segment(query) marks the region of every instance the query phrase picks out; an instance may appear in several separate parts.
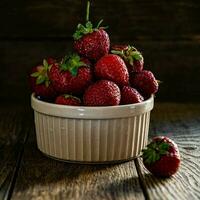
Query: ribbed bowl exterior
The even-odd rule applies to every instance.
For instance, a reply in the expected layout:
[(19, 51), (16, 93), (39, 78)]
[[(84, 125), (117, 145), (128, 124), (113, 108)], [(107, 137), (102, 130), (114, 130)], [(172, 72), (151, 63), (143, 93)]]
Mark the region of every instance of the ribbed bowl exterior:
[(95, 162), (99, 163), (104, 162), (113, 162), (131, 159), (139, 156), (141, 151), (147, 143), (150, 117), (150, 111), (129, 117), (105, 119), (88, 119), (72, 118), (60, 117), (42, 113), (37, 110), (34, 110), (36, 134), (38, 148), (47, 155), (57, 159), (74, 162)]

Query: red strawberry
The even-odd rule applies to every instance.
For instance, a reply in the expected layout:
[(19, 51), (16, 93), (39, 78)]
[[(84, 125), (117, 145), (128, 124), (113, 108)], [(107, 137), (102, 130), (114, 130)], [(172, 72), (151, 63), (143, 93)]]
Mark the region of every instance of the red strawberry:
[(61, 95), (56, 98), (55, 103), (58, 104), (65, 105), (80, 106), (81, 104), (81, 100), (78, 98), (74, 96), (70, 95), (66, 95), (68, 94), (64, 95)]
[(143, 162), (146, 168), (153, 174), (157, 176), (164, 177), (168, 177), (176, 173), (180, 165), (180, 156), (178, 148), (176, 144), (170, 139), (164, 136), (158, 136), (153, 138), (151, 144), (147, 145), (147, 149), (143, 150)]
[(58, 64), (54, 64), (51, 68), (49, 74), (50, 79), (56, 91), (60, 93), (61, 94), (67, 93), (80, 94), (84, 92), (84, 91), (92, 81), (92, 71), (88, 63), (91, 63), (86, 59), (81, 59), (77, 54), (73, 54), (73, 55), (65, 57), (60, 65)]
[(87, 11), (86, 24), (85, 26), (81, 24), (78, 24), (76, 32), (73, 34), (74, 42), (74, 49), (81, 55), (95, 61), (99, 59), (106, 54), (108, 54), (110, 47), (110, 42), (109, 37), (107, 33), (104, 29), (103, 27), (99, 27), (103, 20), (101, 20), (98, 24), (96, 28), (94, 28), (92, 24), (89, 20), (89, 12), (90, 2), (88, 1)]
[(131, 86), (135, 88), (139, 91), (145, 96), (150, 96), (151, 94), (155, 94), (158, 90), (158, 82), (155, 78), (152, 72), (150, 71), (144, 70), (144, 71), (137, 73), (132, 73), (130, 77), (130, 82)]
[(121, 104), (130, 104), (142, 102), (144, 99), (139, 92), (135, 89), (129, 86), (123, 86), (123, 88), (121, 90)]
[(56, 62), (56, 60), (50, 57), (46, 59), (48, 60), (47, 61), (49, 65), (50, 65)]
[(123, 58), (127, 66), (129, 73), (134, 72), (141, 72), (143, 70), (144, 60), (142, 55), (141, 54), (135, 47), (127, 45), (113, 45), (111, 49), (113, 49), (110, 51), (114, 54), (116, 54)]
[(119, 88), (114, 82), (106, 80), (102, 80), (98, 81), (89, 87), (85, 92), (83, 97), (84, 105), (89, 106), (110, 106), (119, 105), (120, 101), (120, 90)]
[(104, 56), (99, 60), (98, 61), (95, 66), (95, 74), (98, 78), (103, 79), (111, 80), (112, 81), (119, 85), (119, 86), (128, 85), (129, 81), (129, 76), (127, 68), (123, 60), (117, 55), (109, 54)]
[(29, 80), (30, 80), (30, 84), (32, 92), (34, 92), (36, 96), (40, 96), (42, 99), (46, 99), (48, 100), (54, 98), (56, 95), (56, 93), (54, 89), (50, 80), (49, 79), (48, 72), (50, 69), (52, 65), (48, 65), (56, 61), (50, 58), (49, 57), (48, 62), (44, 59), (43, 61), (43, 65), (40, 65), (32, 68), (32, 72), (31, 72)]

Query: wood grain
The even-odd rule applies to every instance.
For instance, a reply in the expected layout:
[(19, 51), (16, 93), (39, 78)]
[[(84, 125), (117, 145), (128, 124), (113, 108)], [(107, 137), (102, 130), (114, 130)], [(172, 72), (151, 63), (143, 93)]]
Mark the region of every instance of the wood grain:
[[(1, 105), (0, 110), (0, 158), (1, 156), (0, 163), (0, 199), (5, 199), (9, 198), (12, 192), (15, 181), (16, 176), (20, 163), (21, 158), (23, 151), (23, 146), (25, 142), (28, 132), (28, 126), (26, 126), (27, 122), (22, 123), (24, 119), (24, 112), (23, 108), (19, 108), (11, 106), (5, 106), (5, 107)], [(28, 119), (27, 117), (26, 115), (26, 119)]]
[(53, 160), (46, 157), (39, 152), (36, 147), (35, 138), (33, 133), (26, 146), (21, 166), (12, 198), (13, 200), (30, 199), (82, 199), (86, 200), (101, 199), (145, 199), (140, 185), (135, 166), (134, 161), (124, 163), (115, 165), (86, 165), (65, 163)]
[(199, 191), (200, 185), (200, 143), (200, 105), (198, 104), (194, 105), (190, 104), (158, 104), (156, 109), (152, 117), (151, 130), (151, 136), (156, 135), (166, 135), (172, 138), (178, 145), (180, 151), (181, 157), (181, 166), (177, 174), (170, 178), (164, 179), (157, 178), (151, 175), (144, 167), (141, 159), (136, 160), (136, 164), (143, 187), (149, 199), (163, 199), (163, 194), (165, 197), (164, 199), (174, 200), (175, 199), (187, 200), (188, 198), (193, 199), (200, 199), (200, 195)]
[[(199, 55), (200, 49), (200, 28), (199, 24), (200, 12), (200, 1), (196, 0), (189, 1), (187, 0), (171, 1), (161, 0), (145, 0), (141, 1), (137, 0), (110, 0), (92, 1), (91, 19), (95, 22), (104, 17), (104, 25), (110, 25), (107, 30), (110, 35), (111, 43), (126, 43), (133, 44), (142, 52), (145, 59), (145, 68), (153, 71), (158, 79), (162, 81), (157, 98), (162, 101), (200, 101), (200, 95), (199, 79), (200, 67), (199, 68), (200, 59)], [(1, 0), (0, 5), (0, 24), (1, 28), (0, 37), (0, 66), (3, 72), (0, 75), (0, 101), (7, 101), (10, 99), (27, 104), (29, 100), (27, 77), (30, 68), (41, 61), (43, 58), (48, 56), (59, 57), (65, 54), (68, 50), (72, 50), (72, 35), (78, 22), (82, 22), (84, 18), (85, 7), (86, 1), (78, 1), (66, 0), (59, 2), (55, 0), (50, 0), (42, 1), (36, 0), (22, 1), (24, 0), (13, 1)]]
[[(198, 20), (200, 16), (199, 12), (200, 4), (198, 0), (189, 1), (185, 0), (177, 1), (171, 1), (161, 0), (163, 1), (154, 0), (150, 1), (146, 0), (141, 1), (137, 0), (116, 0), (118, 1), (111, 0), (107, 1), (104, 0), (100, 1), (92, 1), (91, 17), (96, 24), (99, 19), (104, 18), (104, 24), (110, 25), (109, 32), (116, 38), (123, 38), (127, 40), (131, 40), (139, 38), (159, 39), (164, 40), (168, 39), (177, 40), (183, 39), (186, 40), (192, 40), (199, 39), (199, 35), (200, 29)], [(55, 0), (42, 1), (36, 0), (22, 1), (24, 0), (15, 1), (11, 1), (2, 0), (0, 3), (0, 19), (6, 19), (6, 24), (4, 20), (0, 21), (1, 30), (0, 38), (35, 38), (48, 37), (50, 38), (59, 37), (63, 38), (70, 37), (74, 31), (77, 23), (84, 21), (85, 9), (86, 1), (71, 1), (67, 0), (59, 2)]]
[[(70, 164), (52, 160), (44, 156), (37, 150), (34, 131), (33, 124), (29, 124), (31, 131), (29, 139), (25, 146), (25, 150), (23, 156), (12, 196), (12, 199), (146, 199), (186, 199), (190, 198), (195, 199), (199, 199), (200, 167), (200, 116), (200, 104), (156, 103), (152, 114), (150, 130), (150, 137), (154, 135), (166, 135), (175, 140), (179, 147), (181, 155), (182, 161), (180, 169), (178, 173), (172, 177), (167, 179), (159, 179), (149, 174), (147, 170), (144, 168), (140, 159), (133, 161), (115, 165), (88, 165)], [(2, 187), (2, 180), (7, 180), (7, 186), (11, 183), (11, 179), (6, 178), (7, 174), (7, 170), (12, 170), (15, 165), (7, 165), (5, 158), (0, 164), (1, 169), (0, 178)], [(10, 122), (10, 119), (15, 124), (19, 124), (19, 118), (12, 118), (12, 111), (4, 122)], [(2, 123), (0, 127), (7, 127), (3, 130), (10, 130), (6, 124)], [(4, 148), (4, 152), (8, 150)], [(8, 166), (6, 170), (4, 166)], [(14, 119), (18, 119), (16, 122)]]

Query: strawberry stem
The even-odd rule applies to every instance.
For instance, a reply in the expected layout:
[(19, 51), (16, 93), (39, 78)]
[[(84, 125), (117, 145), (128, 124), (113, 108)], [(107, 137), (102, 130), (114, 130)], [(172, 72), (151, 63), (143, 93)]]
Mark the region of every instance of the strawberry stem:
[(87, 5), (86, 14), (86, 22), (90, 21), (89, 20), (89, 16), (90, 8), (90, 1), (87, 1)]

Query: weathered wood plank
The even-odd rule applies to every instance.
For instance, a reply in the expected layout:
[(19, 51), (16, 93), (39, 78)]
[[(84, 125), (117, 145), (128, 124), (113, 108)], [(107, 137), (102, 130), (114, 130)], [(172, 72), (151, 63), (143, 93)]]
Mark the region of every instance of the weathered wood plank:
[[(1, 156), (0, 165), (0, 199), (9, 199), (12, 192), (16, 177), (17, 172), (20, 164), (21, 158), (23, 152), (23, 148), (27, 135), (28, 131), (27, 126), (26, 127), (27, 122), (23, 123), (24, 109), (11, 106), (7, 106), (3, 107), (1, 104), (0, 115), (0, 158)], [(27, 116), (26, 119), (28, 119)]]
[(139, 183), (134, 161), (115, 165), (88, 165), (72, 164), (55, 161), (46, 157), (39, 152), (36, 147), (34, 132), (26, 145), (21, 167), (20, 169), (12, 198), (13, 200), (30, 199), (82, 199), (86, 200), (101, 199), (144, 199), (143, 193)]
[(151, 130), (151, 135), (167, 135), (170, 137), (178, 144), (181, 156), (181, 166), (177, 174), (170, 178), (164, 179), (157, 178), (150, 174), (144, 167), (141, 159), (137, 159), (136, 163), (141, 181), (144, 188), (149, 199), (163, 199), (163, 194), (165, 198), (171, 200), (178, 199), (184, 200), (191, 199), (200, 199), (200, 157), (200, 105), (198, 104), (194, 105), (190, 104), (158, 104), (152, 117)]
[[(200, 47), (199, 43), (189, 42), (180, 42), (142, 41), (144, 42), (136, 41), (134, 43), (143, 53), (145, 60), (145, 68), (150, 69), (154, 72), (157, 78), (163, 82), (160, 86), (160, 90), (157, 96), (157, 100), (172, 101), (198, 101), (200, 98), (199, 78), (200, 70), (198, 63), (200, 63), (200, 56), (199, 58)], [(0, 48), (0, 66), (2, 66), (4, 70), (0, 75), (0, 99), (5, 101), (15, 99), (15, 101), (28, 102), (29, 98), (27, 75), (31, 68), (33, 66), (42, 61), (43, 58), (48, 56), (59, 57), (63, 56), (67, 52), (71, 50), (72, 43), (64, 40), (64, 41), (43, 41), (21, 42), (23, 41), (15, 42), (10, 42), (6, 41), (1, 43)]]
[[(174, 40), (184, 39), (188, 40), (199, 40), (199, 33), (200, 31), (199, 22), (200, 12), (199, 14), (200, 2), (197, 0), (190, 1), (186, 0), (176, 1), (171, 1), (161, 0), (163, 1), (154, 0), (150, 1), (146, 0), (141, 1), (137, 0), (120, 0), (116, 1), (112, 0), (103, 0), (101, 1), (93, 1), (91, 16), (95, 22), (104, 17), (105, 23), (109, 25), (109, 31), (116, 39), (123, 38), (129, 40), (141, 38), (160, 39), (166, 39), (166, 38)], [(65, 38), (71, 36), (74, 31), (76, 24), (81, 21), (81, 17), (85, 14), (84, 1), (60, 1), (52, 0), (44, 1), (34, 0), (25, 1), (21, 0), (15, 1), (10, 1), (2, 0), (0, 3), (0, 18), (6, 20), (1, 20), (0, 23), (1, 30), (0, 35), (1, 38), (8, 38), (57, 37)]]

